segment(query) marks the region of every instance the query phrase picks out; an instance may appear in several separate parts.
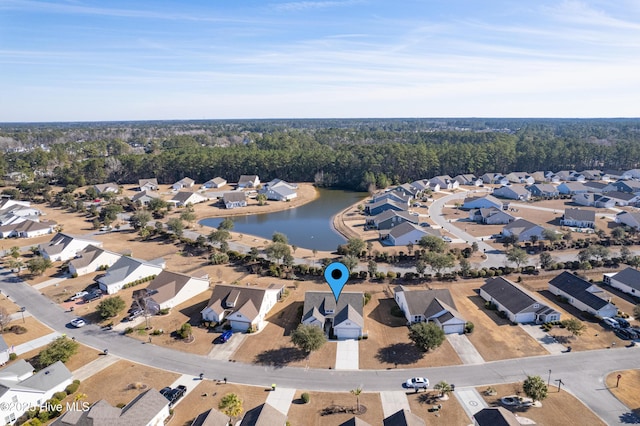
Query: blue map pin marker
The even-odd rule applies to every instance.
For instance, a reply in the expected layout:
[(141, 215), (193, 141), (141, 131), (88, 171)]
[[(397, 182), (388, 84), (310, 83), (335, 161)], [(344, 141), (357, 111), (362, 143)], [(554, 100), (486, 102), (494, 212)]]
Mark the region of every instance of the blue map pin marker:
[(349, 272), (347, 267), (343, 263), (335, 262), (330, 264), (325, 268), (324, 275), (326, 281), (329, 285), (333, 293), (336, 303), (349, 277)]

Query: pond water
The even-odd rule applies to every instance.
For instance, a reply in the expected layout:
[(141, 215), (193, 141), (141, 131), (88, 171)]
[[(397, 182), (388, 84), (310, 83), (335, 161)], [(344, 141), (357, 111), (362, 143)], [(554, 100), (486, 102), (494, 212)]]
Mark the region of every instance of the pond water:
[[(319, 197), (313, 201), (299, 207), (277, 212), (254, 215), (232, 217), (234, 224), (234, 231), (239, 233), (258, 236), (270, 240), (274, 232), (280, 232), (287, 236), (290, 244), (298, 247), (323, 251), (334, 251), (338, 245), (346, 242), (345, 238), (333, 229), (331, 217), (345, 208), (366, 197), (367, 193), (338, 190), (332, 190), (319, 188)], [(224, 218), (207, 218), (198, 222), (205, 226), (216, 228)], [(273, 204), (278, 201), (268, 201)]]

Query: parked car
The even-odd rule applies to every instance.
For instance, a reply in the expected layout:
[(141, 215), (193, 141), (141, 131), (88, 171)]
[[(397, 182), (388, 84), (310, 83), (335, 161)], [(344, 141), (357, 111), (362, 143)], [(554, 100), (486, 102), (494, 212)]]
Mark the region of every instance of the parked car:
[(219, 338), (220, 343), (225, 343), (230, 339), (233, 334), (233, 332), (232, 330), (228, 330), (228, 331), (223, 332)]
[(131, 321), (143, 314), (143, 310), (141, 309), (136, 309), (130, 311), (128, 316), (126, 317), (127, 321)]
[(444, 236), (442, 237), (443, 241), (451, 243), (449, 242), (452, 242), (452, 239), (451, 238), (447, 236)]
[(625, 319), (620, 317), (614, 317), (613, 319), (618, 323), (620, 327), (624, 328), (628, 328), (630, 327), (630, 323)]
[(65, 301), (67, 302), (74, 301), (81, 298), (87, 294), (89, 293), (86, 291), (79, 291), (81, 292), (77, 292), (66, 300)]
[(635, 338), (636, 338), (636, 333), (631, 330), (629, 330), (621, 328), (617, 328), (613, 331), (618, 337), (624, 340), (631, 340)]
[(416, 377), (408, 379), (405, 383), (405, 386), (408, 388), (418, 389), (421, 388), (426, 390), (427, 389), (429, 385), (429, 381), (427, 378), (421, 377)]
[(169, 400), (170, 407), (174, 405), (186, 394), (187, 389), (185, 385), (180, 385), (175, 388), (166, 387), (160, 390), (160, 392), (165, 398)]
[(83, 302), (87, 303), (100, 298), (102, 297), (102, 291), (98, 289), (96, 290), (92, 290), (82, 297)]
[(612, 318), (608, 317), (604, 317), (602, 320), (603, 324), (608, 327), (614, 329), (620, 328), (620, 326), (618, 322)]
[(79, 317), (77, 318), (75, 318), (69, 323), (73, 326), (77, 328), (80, 328), (86, 325), (86, 323), (84, 319)]

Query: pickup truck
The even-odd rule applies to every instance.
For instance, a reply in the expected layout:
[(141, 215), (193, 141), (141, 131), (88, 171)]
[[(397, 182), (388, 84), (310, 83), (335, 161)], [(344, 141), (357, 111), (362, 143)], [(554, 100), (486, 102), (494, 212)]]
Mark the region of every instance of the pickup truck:
[(77, 292), (66, 300), (67, 301), (74, 301), (81, 298), (89, 293), (86, 291), (79, 291), (81, 292)]

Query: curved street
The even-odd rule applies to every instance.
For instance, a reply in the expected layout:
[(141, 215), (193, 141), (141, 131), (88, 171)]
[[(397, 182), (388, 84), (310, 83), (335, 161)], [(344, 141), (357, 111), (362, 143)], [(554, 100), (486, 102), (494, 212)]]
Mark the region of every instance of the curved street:
[(462, 365), (415, 370), (400, 369), (343, 371), (262, 366), (212, 360), (205, 357), (143, 343), (112, 331), (103, 331), (97, 326), (89, 325), (80, 329), (71, 328), (68, 323), (73, 317), (72, 312), (67, 312), (6, 269), (0, 269), (0, 289), (16, 303), (52, 329), (76, 338), (79, 342), (100, 350), (108, 348), (110, 354), (129, 360), (159, 368), (184, 374), (197, 375), (202, 372), (208, 379), (227, 377), (230, 382), (253, 385), (266, 386), (275, 382), (279, 386), (298, 389), (325, 391), (348, 391), (361, 384), (366, 391), (401, 390), (401, 384), (410, 376), (419, 375), (429, 377), (434, 383), (444, 379), (458, 388), (521, 381), (528, 375), (547, 377), (550, 369), (552, 380), (561, 379), (565, 387), (585, 403), (608, 424), (619, 424), (639, 420), (607, 390), (604, 384), (604, 376), (615, 369), (638, 368), (638, 347), (568, 353), (491, 362), (480, 365)]

